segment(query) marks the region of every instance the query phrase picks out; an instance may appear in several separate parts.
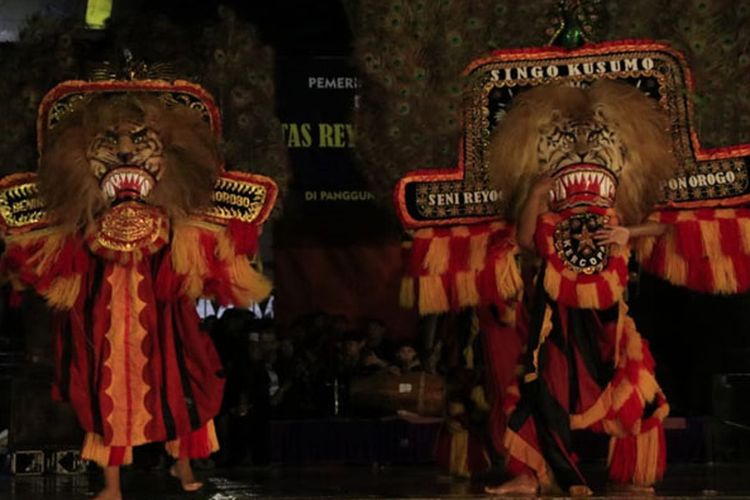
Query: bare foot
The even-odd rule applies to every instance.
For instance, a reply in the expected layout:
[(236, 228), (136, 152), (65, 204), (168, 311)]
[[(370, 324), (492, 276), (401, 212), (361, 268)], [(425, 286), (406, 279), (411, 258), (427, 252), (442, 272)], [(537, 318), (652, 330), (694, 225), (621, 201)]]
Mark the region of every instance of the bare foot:
[(178, 459), (170, 469), (170, 475), (180, 480), (181, 485), (183, 490), (187, 492), (193, 492), (202, 488), (203, 483), (197, 480), (193, 474), (189, 459)]
[(120, 489), (111, 489), (105, 487), (97, 496), (92, 499), (95, 500), (122, 500), (122, 495)]
[(652, 496), (656, 494), (653, 486), (637, 485), (630, 483), (610, 483), (607, 487), (607, 492), (614, 495), (631, 496), (635, 495)]
[(569, 488), (569, 493), (571, 497), (588, 497), (593, 495), (592, 490), (588, 486), (584, 485), (574, 485)]
[(122, 495), (120, 487), (120, 470), (119, 466), (109, 466), (102, 469), (103, 473), (105, 485), (104, 490), (103, 488), (93, 500), (122, 500)]
[(536, 495), (539, 489), (539, 484), (536, 478), (530, 475), (522, 474), (496, 487), (485, 487), (485, 492), (494, 495), (505, 495), (509, 494), (524, 495)]

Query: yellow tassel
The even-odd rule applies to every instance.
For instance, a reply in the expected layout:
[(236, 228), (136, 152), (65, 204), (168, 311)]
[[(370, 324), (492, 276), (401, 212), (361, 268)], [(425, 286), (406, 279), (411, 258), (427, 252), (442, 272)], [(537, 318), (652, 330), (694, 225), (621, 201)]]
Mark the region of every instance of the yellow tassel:
[(543, 489), (548, 489), (554, 486), (554, 478), (552, 471), (542, 455), (518, 434), (509, 428), (504, 431), (504, 443), (508, 456), (514, 458), (534, 470), (539, 481), (540, 485)]
[(232, 287), (235, 305), (241, 307), (247, 307), (253, 303), (263, 300), (270, 295), (272, 288), (270, 281), (264, 276), (253, 269), (247, 257), (239, 255), (230, 261), (226, 268)]
[(599, 299), (596, 286), (593, 282), (588, 284), (576, 284), (576, 291), (579, 307), (584, 308), (588, 308), (599, 309)]
[(456, 432), (451, 435), (451, 440), (450, 463), (449, 467), (451, 474), (461, 477), (469, 477), (470, 475), (467, 464), (468, 452), (468, 442), (469, 434), (467, 430), (463, 429), (457, 432)]
[(639, 371), (638, 388), (645, 402), (652, 402), (660, 388), (654, 376), (647, 369), (642, 369)]
[(206, 423), (208, 438), (210, 449), (212, 453), (217, 451), (220, 449), (220, 445), (218, 439), (215, 428), (214, 420), (212, 419)]
[[(538, 360), (541, 348), (553, 327), (553, 324), (551, 319), (552, 315), (552, 310), (549, 306), (545, 306), (543, 320), (538, 342), (534, 349), (533, 356), (534, 375), (538, 376), (539, 372), (538, 365)], [(532, 379), (536, 379), (538, 377), (532, 377)]]
[(464, 237), (470, 237), (470, 232), (467, 226), (455, 226), (450, 229), (451, 237), (461, 238)]
[(665, 261), (664, 278), (675, 284), (682, 285), (686, 284), (688, 271), (687, 267), (687, 263), (683, 257), (677, 252), (675, 236), (671, 231), (669, 234), (665, 236), (666, 240), (665, 255)]
[(424, 265), (424, 269), (428, 270), (429, 274), (434, 275), (444, 274), (448, 269), (449, 265), (450, 249), (450, 237), (434, 237), (431, 241), (427, 252), (425, 256)]
[[(638, 262), (642, 264), (647, 261), (651, 257), (656, 241), (656, 237), (643, 237), (635, 240), (634, 247), (635, 247), (638, 259)], [(668, 234), (662, 237), (668, 237)]]
[(652, 416), (662, 422), (666, 419), (670, 412), (670, 407), (668, 403), (664, 403), (658, 407), (654, 412)]
[[(103, 468), (109, 466), (111, 447), (104, 444), (102, 437), (100, 435), (92, 433), (85, 433), (84, 442), (81, 452), (81, 458), (92, 461)], [(127, 447), (123, 459), (122, 465), (126, 465), (132, 463), (132, 447)]]
[(626, 359), (637, 361), (642, 361), (643, 357), (643, 351), (642, 340), (639, 333), (637, 332), (634, 321), (631, 317), (623, 317), (624, 327), (623, 333), (627, 336), (626, 345)]
[(633, 484), (641, 486), (649, 486), (655, 483), (657, 479), (657, 473), (660, 442), (659, 441), (659, 429), (655, 427), (646, 432), (639, 434), (636, 438), (636, 461), (633, 479)]
[(682, 211), (678, 211), (676, 221), (693, 221), (697, 219), (694, 211), (690, 210), (680, 210)]
[(722, 256), (718, 256), (709, 259), (714, 281), (714, 290), (721, 293), (736, 293), (738, 289), (737, 276), (735, 270), (733, 261), (729, 258)]
[(484, 389), (481, 385), (478, 385), (473, 387), (470, 394), (470, 398), (475, 404), (478, 409), (482, 411), (489, 412), (491, 407), (486, 398), (486, 395)]
[(511, 303), (506, 305), (507, 306), (501, 309), (500, 321), (504, 324), (513, 327), (517, 326), (516, 325), (517, 312), (515, 303)]
[(498, 293), (501, 298), (506, 299), (516, 298), (522, 289), (523, 284), (519, 268), (516, 262), (514, 252), (509, 252), (495, 262), (495, 274)]
[(189, 298), (197, 298), (202, 295), (204, 278), (208, 273), (208, 263), (200, 242), (201, 228), (184, 224), (175, 225), (171, 246), (173, 267), (176, 273), (185, 276), (183, 291)]
[(415, 293), (414, 278), (409, 276), (405, 276), (401, 278), (400, 297), (400, 303), (401, 307), (410, 309), (414, 307), (415, 303)]
[(221, 231), (216, 233), (216, 242), (217, 240), (216, 254), (219, 259), (223, 261), (227, 261), (233, 258), (236, 254), (235, 250), (234, 245), (231, 240), (228, 236), (226, 230)]
[(67, 277), (60, 277), (53, 280), (49, 288), (44, 294), (44, 296), (51, 307), (60, 310), (65, 310), (70, 309), (74, 306), (79, 294), (81, 282), (81, 274), (77, 274)]
[(581, 414), (572, 414), (570, 417), (570, 428), (574, 430), (586, 429), (595, 423), (604, 419), (612, 405), (612, 390), (611, 386), (607, 386), (605, 390), (600, 395), (596, 402)]
[(482, 233), (471, 237), (469, 247), (470, 247), (469, 260), (469, 269), (476, 271), (478, 271), (484, 268), (486, 264), (485, 263), (487, 252), (489, 233)]
[(95, 462), (101, 467), (107, 467), (109, 464), (109, 456), (110, 448), (104, 445), (101, 436), (91, 433), (85, 433), (84, 442), (81, 452), (81, 458)]
[(743, 251), (746, 255), (750, 255), (750, 219), (746, 219), (738, 219), (737, 221), (739, 228)]
[(723, 254), (721, 247), (721, 239), (719, 225), (719, 221), (699, 221), (701, 235), (705, 251), (707, 256), (712, 259), (721, 257)]
[(555, 298), (559, 297), (560, 289), (562, 278), (561, 274), (551, 265), (549, 263), (546, 267), (544, 278), (544, 287), (545, 289), (551, 297)]
[(470, 370), (474, 369), (474, 342), (479, 333), (479, 319), (476, 310), (472, 310), (471, 318), (470, 333), (463, 352), (464, 359), (466, 368)]
[(466, 272), (457, 272), (454, 276), (459, 305), (462, 307), (476, 306), (479, 302), (480, 299), (476, 284), (476, 276), (474, 272), (470, 271)]
[(617, 273), (612, 271), (604, 271), (602, 275), (604, 279), (607, 283), (613, 296), (614, 300), (621, 300), (622, 296), (624, 292), (624, 288)]
[(414, 234), (414, 238), (412, 239), (431, 239), (433, 238), (435, 233), (433, 228), (427, 228), (425, 229), (418, 229)]
[(447, 294), (440, 276), (435, 276), (430, 275), (419, 277), (418, 301), (419, 301), (418, 307), (420, 314), (431, 314), (445, 312), (449, 310), (449, 304)]
[(12, 237), (6, 238), (6, 246), (17, 245), (24, 249), (39, 241), (43, 242), (42, 247), (33, 254), (29, 260), (35, 262), (31, 270), (34, 275), (39, 276), (46, 274), (47, 269), (54, 263), (63, 245), (63, 241), (69, 235), (59, 231), (43, 231), (38, 234), (34, 233)]
[(727, 209), (714, 209), (714, 217), (717, 219), (736, 219), (737, 215), (736, 210), (731, 208)]
[(618, 411), (622, 408), (625, 403), (634, 392), (634, 388), (632, 384), (627, 380), (623, 380), (618, 386), (613, 389), (612, 396), (612, 408), (614, 411)]

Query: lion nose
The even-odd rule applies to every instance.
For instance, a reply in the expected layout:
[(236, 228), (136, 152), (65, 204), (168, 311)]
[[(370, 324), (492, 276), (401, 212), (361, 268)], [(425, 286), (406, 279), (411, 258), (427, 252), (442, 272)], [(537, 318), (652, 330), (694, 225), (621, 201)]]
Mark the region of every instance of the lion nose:
[(129, 162), (132, 158), (133, 156), (132, 152), (122, 151), (117, 153), (117, 157), (120, 162), (124, 164)]

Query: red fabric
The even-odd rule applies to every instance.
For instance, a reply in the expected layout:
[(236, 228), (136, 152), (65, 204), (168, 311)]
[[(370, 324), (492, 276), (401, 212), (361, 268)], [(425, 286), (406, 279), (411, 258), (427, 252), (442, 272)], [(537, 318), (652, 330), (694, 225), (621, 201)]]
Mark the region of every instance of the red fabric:
[(464, 271), (468, 269), (468, 264), (470, 252), (470, 236), (463, 236), (459, 237), (453, 236), (450, 241), (449, 268), (449, 273), (454, 273)]
[(430, 246), (431, 238), (417, 236), (412, 243), (406, 269), (408, 276), (420, 276), (425, 272), (424, 267), (424, 261)]
[(209, 274), (204, 283), (204, 291), (206, 295), (213, 298), (222, 305), (232, 304), (233, 300), (233, 294), (231, 288), (231, 281), (223, 264), (219, 259), (217, 255), (217, 241), (215, 235), (208, 233), (201, 233), (199, 243), (203, 249), (203, 253), (206, 257), (209, 270)]
[(256, 225), (240, 221), (241, 220), (231, 219), (227, 227), (227, 230), (230, 238), (234, 245), (235, 251), (241, 255), (255, 255), (257, 252), (259, 231)]
[(643, 414), (644, 406), (636, 391), (633, 391), (623, 405), (617, 412), (617, 417), (625, 429), (628, 431), (632, 430), (635, 423), (640, 419)]
[[(141, 347), (148, 360), (142, 378), (151, 390), (146, 394), (145, 406), (153, 416), (144, 432), (149, 441), (164, 441), (188, 434), (216, 415), (220, 407), (224, 380), (219, 376), (221, 364), (209, 336), (199, 329), (199, 319), (193, 300), (175, 293), (178, 287), (154, 284), (152, 276), (167, 277), (173, 285), (179, 278), (169, 274), (171, 267), (159, 259), (169, 257), (169, 251), (138, 263), (139, 274), (143, 277), (137, 295), (147, 304), (139, 319), (148, 333)], [(56, 392), (72, 405), (84, 430), (102, 435), (105, 446), (111, 442), (113, 431), (106, 420), (113, 407), (113, 402), (106, 392), (111, 382), (111, 374), (104, 362), (110, 355), (111, 347), (105, 337), (110, 325), (109, 309), (112, 293), (107, 278), (116, 264), (97, 259), (87, 253), (89, 272), (84, 276), (82, 293), (71, 311), (58, 313), (56, 317), (57, 345)], [(101, 280), (94, 278), (100, 271)]]
[(509, 474), (515, 477), (523, 475), (534, 476), (535, 472), (529, 467), (524, 463), (512, 457), (511, 456), (506, 465), (506, 469)]
[(211, 444), (208, 433), (208, 429), (206, 425), (204, 425), (198, 429), (191, 432), (187, 435), (180, 438), (179, 449), (179, 458), (188, 458), (193, 459), (206, 458), (212, 453)]
[(489, 421), (489, 431), (492, 442), (497, 452), (503, 452), (504, 448), (503, 443), (504, 433), (506, 426), (506, 415), (505, 410), (507, 395), (507, 388), (516, 381), (516, 368), (520, 361), (522, 346), (522, 341), (516, 328), (498, 322), (488, 307), (478, 307), (477, 312), (479, 320), (480, 330), (483, 334), (484, 348), (488, 369), (488, 380), (490, 401), (491, 405)]
[[(684, 286), (692, 290), (705, 293), (742, 293), (750, 290), (750, 255), (745, 250), (742, 243), (742, 233), (745, 227), (739, 223), (750, 219), (750, 210), (741, 208), (733, 209), (716, 208), (687, 211), (689, 218), (685, 216), (685, 211), (669, 211), (659, 212), (651, 219), (662, 223), (670, 224), (672, 233), (655, 239), (653, 251), (641, 259), (643, 269), (664, 279), (672, 281), (679, 286)], [(717, 290), (717, 281), (714, 276), (714, 261), (709, 255), (704, 243), (705, 238), (712, 238), (718, 234), (718, 243), (722, 256), (731, 261), (736, 282), (736, 288)], [(673, 237), (675, 242), (674, 252), (686, 262), (687, 274), (679, 283), (667, 271), (667, 260), (671, 256), (667, 254), (667, 241)], [(708, 231), (704, 232), (706, 225), (701, 226), (701, 221), (718, 224), (718, 232)]]
[(119, 466), (123, 465), (126, 451), (127, 451), (127, 447), (123, 446), (114, 446), (110, 448), (110, 454), (108, 464), (108, 466)]
[(634, 474), (637, 458), (636, 436), (629, 436), (616, 439), (612, 453), (612, 457), (609, 469), (609, 476), (614, 482), (621, 483), (631, 483)]

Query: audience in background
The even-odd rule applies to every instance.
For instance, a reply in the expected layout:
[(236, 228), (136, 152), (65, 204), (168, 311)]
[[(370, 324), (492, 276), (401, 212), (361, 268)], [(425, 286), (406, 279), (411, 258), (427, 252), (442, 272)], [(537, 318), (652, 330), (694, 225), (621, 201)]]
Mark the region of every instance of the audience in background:
[(388, 339), (385, 325), (379, 320), (368, 318), (356, 323), (341, 315), (332, 315), (320, 312), (299, 317), (282, 336), (277, 335), (272, 320), (256, 318), (250, 310), (226, 309), (219, 318), (212, 316), (205, 318), (203, 326), (212, 336), (222, 361), (226, 382), (222, 410), (215, 422), (223, 448), (215, 457), (218, 466), (227, 466), (243, 464), (264, 465), (270, 462), (270, 419), (316, 418), (347, 415), (349, 386), (353, 380), (383, 373), (398, 376), (432, 366), (427, 358), (435, 357), (433, 352), (425, 353), (424, 366), (419, 351), (411, 344), (402, 344), (396, 349)]

